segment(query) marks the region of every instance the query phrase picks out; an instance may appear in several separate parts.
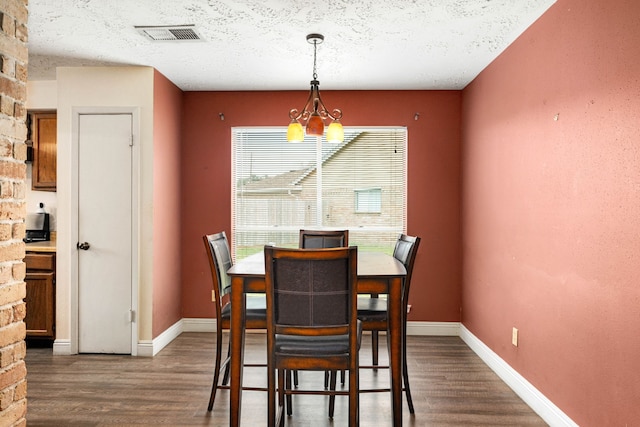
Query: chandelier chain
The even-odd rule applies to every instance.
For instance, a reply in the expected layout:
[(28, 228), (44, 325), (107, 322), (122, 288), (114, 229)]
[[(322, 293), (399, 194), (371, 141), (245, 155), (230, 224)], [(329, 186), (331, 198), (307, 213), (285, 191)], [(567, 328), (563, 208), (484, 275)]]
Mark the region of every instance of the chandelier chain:
[(316, 80), (317, 80), (317, 73), (316, 58), (317, 44), (317, 40), (314, 39), (313, 43), (314, 45), (314, 53), (313, 72), (313, 79)]

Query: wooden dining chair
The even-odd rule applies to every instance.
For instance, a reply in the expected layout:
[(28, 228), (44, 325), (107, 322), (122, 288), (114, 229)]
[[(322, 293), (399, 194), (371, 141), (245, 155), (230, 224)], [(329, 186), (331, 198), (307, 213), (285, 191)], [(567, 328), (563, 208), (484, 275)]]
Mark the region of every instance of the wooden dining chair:
[[(213, 284), (212, 300), (215, 304), (216, 316), (216, 351), (213, 383), (208, 406), (208, 411), (212, 411), (217, 389), (228, 389), (229, 369), (230, 354), (228, 349), (226, 359), (221, 361), (222, 351), (223, 331), (229, 331), (230, 327), (231, 304), (230, 303), (231, 281), (226, 271), (233, 265), (228, 242), (225, 231), (219, 233), (202, 236), (208, 258)], [(264, 295), (247, 297), (246, 302), (246, 329), (266, 329), (266, 300)], [(266, 390), (265, 388), (249, 387), (242, 387), (248, 390)], [(244, 366), (267, 366), (264, 364), (247, 364)], [(224, 370), (222, 383), (218, 384), (222, 370)]]
[(315, 249), (324, 248), (348, 247), (348, 240), (349, 234), (348, 230), (309, 230), (301, 229), (299, 233), (299, 248)]
[[(349, 426), (359, 426), (359, 370), (358, 355), (361, 337), (361, 323), (357, 318), (357, 248), (305, 249), (276, 248), (267, 246), (265, 250), (265, 273), (267, 308), (268, 388), (268, 426), (284, 425), (285, 396), (294, 394), (349, 395)], [(290, 389), (285, 378), (291, 370), (346, 370), (350, 373), (348, 391), (325, 390), (304, 390)], [(291, 414), (290, 404), (287, 400), (287, 414)]]
[[(395, 245), (393, 256), (404, 264), (406, 270), (406, 274), (403, 284), (403, 334), (402, 338), (403, 354), (403, 374), (404, 388), (410, 412), (413, 415), (414, 409), (410, 389), (407, 365), (406, 350), (406, 332), (408, 308), (408, 299), (410, 288), (413, 268), (420, 241), (420, 237), (409, 236), (402, 233), (398, 238)], [(375, 297), (359, 296), (357, 304), (358, 308), (358, 318), (362, 321), (364, 330), (371, 331), (372, 339), (373, 367), (378, 366), (378, 331), (387, 331), (388, 317), (387, 300)]]
[[(301, 229), (299, 233), (299, 248), (316, 249), (324, 248), (349, 247), (349, 230), (323, 230)], [(324, 379), (325, 388), (329, 388), (331, 382), (334, 389), (336, 380), (335, 372), (331, 373), (327, 371)], [(294, 385), (298, 386), (298, 374), (295, 370), (293, 373), (294, 379)], [(345, 373), (341, 370), (341, 383), (344, 384), (345, 380)], [(330, 409), (330, 416), (333, 417), (333, 413)], [(330, 406), (333, 407), (333, 399)]]

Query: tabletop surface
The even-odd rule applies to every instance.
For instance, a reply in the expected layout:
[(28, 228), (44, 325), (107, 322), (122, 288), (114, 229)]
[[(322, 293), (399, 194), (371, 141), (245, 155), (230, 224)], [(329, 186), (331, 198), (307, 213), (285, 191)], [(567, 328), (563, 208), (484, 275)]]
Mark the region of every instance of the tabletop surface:
[[(358, 264), (357, 269), (359, 278), (371, 276), (380, 277), (380, 276), (391, 277), (398, 277), (406, 275), (406, 270), (403, 264), (398, 260), (390, 255), (378, 252), (372, 252), (358, 251)], [(265, 272), (264, 259), (264, 253), (260, 252), (243, 259), (234, 264), (226, 273), (231, 276), (264, 276)]]

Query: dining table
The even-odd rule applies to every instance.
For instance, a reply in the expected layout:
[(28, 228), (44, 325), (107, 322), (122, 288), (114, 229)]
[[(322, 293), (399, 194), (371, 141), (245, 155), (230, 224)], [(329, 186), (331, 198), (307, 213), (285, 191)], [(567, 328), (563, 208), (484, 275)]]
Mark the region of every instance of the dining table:
[[(402, 311), (403, 303), (402, 283), (406, 273), (404, 265), (394, 257), (384, 253), (359, 250), (357, 260), (357, 290), (359, 294), (386, 294), (388, 301), (388, 327), (387, 331), (392, 417), (392, 426), (397, 427), (402, 425), (402, 388), (403, 350), (402, 341), (404, 324)], [(227, 272), (231, 279), (231, 303), (230, 352), (232, 356), (230, 362), (230, 427), (240, 427), (244, 355), (245, 325), (245, 296), (250, 293), (266, 293), (264, 253), (260, 252), (236, 262)]]

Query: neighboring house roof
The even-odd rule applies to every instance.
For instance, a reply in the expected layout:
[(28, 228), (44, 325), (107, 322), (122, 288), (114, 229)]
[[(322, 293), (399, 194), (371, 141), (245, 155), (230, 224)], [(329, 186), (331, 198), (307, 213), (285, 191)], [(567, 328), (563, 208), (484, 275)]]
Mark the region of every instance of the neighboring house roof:
[(295, 192), (299, 192), (302, 190), (301, 186), (297, 184), (299, 177), (303, 175), (308, 169), (303, 169), (286, 172), (285, 173), (257, 180), (253, 180), (243, 185), (240, 191), (244, 193), (252, 193)]
[[(336, 144), (334, 149), (325, 154), (322, 159), (322, 163), (323, 165), (331, 159), (338, 153), (344, 149), (348, 145), (357, 139), (361, 132), (350, 138), (346, 139), (342, 144)], [(300, 176), (298, 180), (295, 181), (295, 184), (299, 184), (302, 180), (308, 176), (317, 169), (315, 165), (306, 170), (305, 173)]]
[[(251, 181), (245, 184), (240, 191), (244, 193), (254, 193), (252, 194), (267, 193), (298, 192), (302, 191), (301, 181), (307, 177), (317, 169), (315, 165), (304, 169), (295, 170), (257, 180)], [(345, 138), (344, 142), (340, 144), (336, 144), (335, 148), (324, 154), (322, 161), (323, 165), (331, 159), (348, 145), (357, 139), (361, 133), (357, 133), (352, 138)]]

